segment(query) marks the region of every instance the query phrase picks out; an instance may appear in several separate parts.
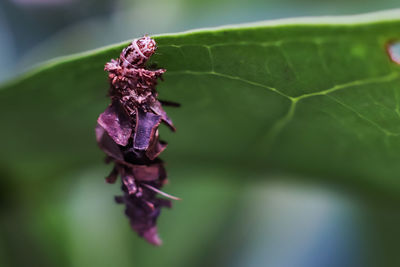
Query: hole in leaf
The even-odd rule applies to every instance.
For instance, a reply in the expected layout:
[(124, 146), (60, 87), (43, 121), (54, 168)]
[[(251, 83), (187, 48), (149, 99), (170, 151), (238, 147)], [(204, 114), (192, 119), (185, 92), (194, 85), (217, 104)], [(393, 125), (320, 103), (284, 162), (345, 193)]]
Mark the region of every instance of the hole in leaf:
[(400, 64), (400, 41), (395, 41), (393, 42), (389, 42), (386, 47), (387, 51), (389, 56), (392, 61), (398, 64)]

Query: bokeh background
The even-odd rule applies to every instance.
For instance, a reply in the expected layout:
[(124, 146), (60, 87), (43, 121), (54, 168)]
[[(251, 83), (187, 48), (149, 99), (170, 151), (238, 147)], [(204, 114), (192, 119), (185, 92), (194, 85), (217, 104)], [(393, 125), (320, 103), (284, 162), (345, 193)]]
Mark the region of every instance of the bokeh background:
[[(239, 170), (228, 173), (217, 166), (188, 166), (184, 170), (167, 166), (171, 182), (166, 191), (184, 198), (173, 209), (164, 211), (159, 220), (160, 232), (165, 244), (160, 248), (154, 248), (137, 237), (130, 229), (122, 207), (113, 203), (113, 196), (119, 194), (119, 185), (106, 185), (102, 180), (110, 166), (104, 166), (99, 151), (99, 164), (84, 168), (65, 170), (55, 177), (36, 177), (32, 168), (32, 177), (14, 179), (5, 166), (0, 166), (0, 266), (175, 266), (270, 266), (274, 267), (365, 266), (400, 266), (398, 251), (400, 217), (398, 205), (388, 200), (378, 201), (354, 192), (314, 182), (298, 182), (306, 179), (285, 174), (259, 174), (253, 178)], [(55, 57), (83, 51), (149, 34), (169, 33), (199, 28), (298, 16), (339, 15), (360, 13), (400, 7), (398, 0), (263, 0), (89, 0), (0, 0), (0, 82), (11, 78), (41, 62)], [(244, 179), (255, 182), (240, 182)]]

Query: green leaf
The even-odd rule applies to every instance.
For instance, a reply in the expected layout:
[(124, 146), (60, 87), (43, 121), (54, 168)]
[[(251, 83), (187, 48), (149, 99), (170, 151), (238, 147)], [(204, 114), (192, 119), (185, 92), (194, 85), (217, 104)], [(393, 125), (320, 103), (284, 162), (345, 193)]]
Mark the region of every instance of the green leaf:
[[(387, 42), (400, 38), (400, 10), (360, 16), (314, 19), (286, 20), (157, 36), (158, 52), (152, 59), (152, 63), (167, 69), (164, 82), (159, 84), (160, 99), (181, 102), (182, 108), (167, 110), (178, 128), (177, 133), (169, 133), (167, 129), (162, 129), (161, 137), (170, 144), (163, 156), (170, 168), (187, 168), (185, 164), (216, 165), (222, 168), (250, 173), (282, 172), (317, 178), (394, 195), (400, 191), (400, 108), (400, 66), (390, 60), (385, 49)], [(12, 176), (27, 179), (50, 177), (83, 166), (100, 165), (102, 154), (95, 144), (94, 128), (98, 114), (103, 111), (108, 103), (106, 96), (108, 84), (103, 65), (112, 58), (116, 58), (126, 43), (120, 44), (48, 62), (4, 86), (0, 91), (1, 150), (0, 162)], [(251, 181), (245, 174), (243, 180)]]

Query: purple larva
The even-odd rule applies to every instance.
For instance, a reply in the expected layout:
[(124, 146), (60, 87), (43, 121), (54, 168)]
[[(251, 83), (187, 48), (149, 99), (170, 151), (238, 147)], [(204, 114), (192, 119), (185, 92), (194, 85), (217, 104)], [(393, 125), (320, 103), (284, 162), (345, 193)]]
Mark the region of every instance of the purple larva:
[[(162, 207), (171, 207), (171, 199), (178, 199), (159, 190), (167, 182), (166, 173), (162, 160), (157, 157), (166, 147), (166, 143), (159, 140), (158, 126), (164, 122), (171, 130), (175, 130), (171, 120), (163, 109), (161, 105), (175, 102), (159, 101), (156, 89), (157, 81), (166, 70), (164, 69), (150, 70), (145, 67), (146, 63), (156, 50), (156, 42), (147, 35), (139, 39), (136, 39), (122, 51), (118, 59), (113, 59), (105, 65), (105, 70), (109, 72), (110, 89), (109, 94), (111, 103), (108, 107), (97, 119), (96, 136), (99, 147), (106, 153), (108, 162), (113, 162), (114, 166), (111, 172), (105, 180), (109, 183), (114, 183), (119, 175), (121, 177), (123, 196), (116, 197), (116, 202), (125, 204), (125, 213), (129, 218), (131, 226), (138, 234), (152, 244), (160, 245), (161, 241), (158, 235), (156, 222)], [(170, 199), (157, 198), (157, 194), (162, 195)]]

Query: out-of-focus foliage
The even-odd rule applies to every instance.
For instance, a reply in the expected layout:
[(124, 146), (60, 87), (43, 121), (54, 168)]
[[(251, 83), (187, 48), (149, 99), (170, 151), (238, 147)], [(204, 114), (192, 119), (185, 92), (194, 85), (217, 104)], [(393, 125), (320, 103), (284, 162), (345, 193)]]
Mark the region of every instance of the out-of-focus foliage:
[[(386, 135), (396, 131), (397, 122), (395, 101), (398, 67), (389, 61), (382, 47), (389, 36), (398, 36), (398, 23), (375, 23), (370, 25), (330, 26), (291, 26), (231, 31), (224, 37), (224, 31), (159, 37), (160, 51), (153, 61), (161, 67), (167, 67), (169, 74), (159, 88), (162, 97), (182, 102), (182, 108), (168, 111), (177, 123), (177, 135), (160, 134), (171, 144), (164, 155), (171, 183), (165, 190), (181, 197), (183, 201), (175, 203), (174, 208), (161, 214), (159, 226), (165, 245), (156, 249), (143, 242), (130, 230), (122, 208), (113, 202), (113, 196), (119, 194), (119, 187), (104, 184), (101, 179), (110, 171), (102, 162), (102, 155), (95, 143), (93, 129), (97, 115), (105, 108), (107, 85), (103, 64), (118, 53), (126, 43), (75, 57), (54, 61), (0, 91), (1, 128), (0, 177), (0, 266), (334, 266), (399, 266), (397, 247), (400, 217), (396, 198), (399, 186), (396, 176), (396, 137)], [(395, 7), (398, 0), (372, 1), (283, 1), (177, 1), (88, 1), (64, 0), (65, 5), (26, 5), (27, 0), (7, 0), (0, 3), (1, 79), (42, 60), (148, 34), (179, 31), (191, 28), (303, 15), (346, 14)], [(291, 101), (263, 87), (270, 86), (297, 98), (296, 92), (317, 93), (333, 87), (331, 94), (305, 98), (296, 103), (293, 114), (288, 113)], [(285, 170), (297, 174), (291, 176), (276, 174), (273, 170)], [(313, 183), (323, 183), (322, 188), (304, 182), (314, 177)], [(256, 144), (259, 136), (266, 137), (265, 143)], [(362, 192), (361, 200), (355, 197), (355, 192)], [(268, 152), (256, 148), (270, 147)], [(246, 66), (236, 69), (234, 63)], [(213, 74), (210, 55), (213, 59)]]
[[(96, 117), (106, 105), (106, 77), (102, 69), (103, 63), (116, 56), (126, 43), (50, 62), (5, 86), (0, 91), (3, 150), (0, 157), (6, 179), (2, 180), (4, 193), (3, 234), (6, 244), (6, 260), (15, 265), (24, 265), (33, 262), (38, 265), (93, 266), (125, 265), (131, 262), (146, 266), (230, 265), (243, 261), (252, 264), (271, 261), (276, 267), (286, 263), (282, 257), (266, 258), (264, 253), (239, 254), (231, 260), (229, 254), (245, 250), (246, 238), (260, 236), (252, 232), (269, 209), (256, 212), (256, 205), (248, 204), (245, 192), (258, 180), (274, 177), (273, 171), (297, 173), (300, 177), (318, 177), (360, 192), (372, 193), (373, 199), (396, 199), (399, 188), (396, 148), (398, 144), (397, 85), (400, 81), (399, 66), (391, 62), (385, 51), (386, 42), (400, 36), (399, 20), (387, 18), (398, 13), (383, 13), (374, 16), (347, 18), (340, 24), (317, 21), (313, 23), (297, 22), (202, 31), (155, 37), (160, 47), (152, 62), (168, 69), (165, 80), (159, 87), (161, 99), (180, 101), (182, 108), (169, 111), (180, 131), (170, 136), (165, 130), (160, 134), (171, 143), (164, 158), (168, 163), (175, 193), (185, 199), (174, 210), (162, 216), (159, 229), (167, 245), (150, 253), (147, 244), (134, 242), (120, 210), (112, 202), (112, 193), (95, 180), (107, 171), (98, 167), (83, 173), (78, 169), (99, 165), (100, 153), (95, 145), (93, 133)], [(327, 246), (320, 258), (308, 257), (303, 253), (291, 255), (303, 262), (299, 266), (319, 265), (331, 262), (363, 266), (363, 260), (352, 253), (354, 245), (331, 255)], [(336, 234), (336, 242), (359, 242), (358, 233), (341, 238)], [(320, 236), (307, 246), (312, 250), (319, 248)], [(316, 214), (326, 208), (305, 204)], [(330, 224), (316, 220), (317, 225), (327, 227), (320, 235), (329, 231)], [(308, 220), (299, 225), (302, 232), (313, 223)], [(236, 231), (247, 224), (252, 227), (237, 236)], [(266, 236), (275, 231), (265, 220)], [(17, 257), (20, 250), (30, 252), (26, 257)], [(294, 244), (291, 252), (299, 251)], [(99, 252), (99, 257), (87, 257)], [(325, 239), (333, 242), (332, 235)], [(261, 248), (271, 246), (265, 242)], [(243, 221), (239, 226), (232, 222)], [(22, 229), (16, 237), (16, 229)]]

